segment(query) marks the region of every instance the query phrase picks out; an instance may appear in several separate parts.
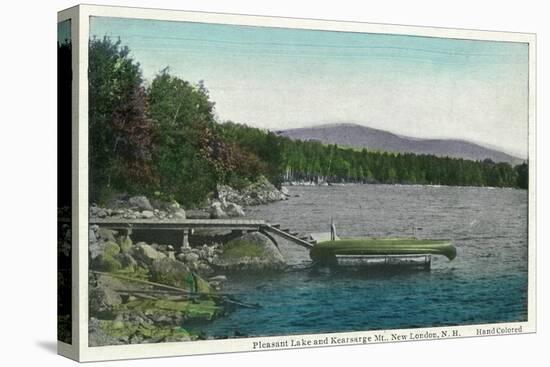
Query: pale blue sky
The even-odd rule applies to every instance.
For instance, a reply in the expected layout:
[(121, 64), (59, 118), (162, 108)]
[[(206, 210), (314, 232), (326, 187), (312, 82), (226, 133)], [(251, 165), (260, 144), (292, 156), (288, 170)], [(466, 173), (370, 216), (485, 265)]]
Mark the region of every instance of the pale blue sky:
[(207, 24), (201, 23), (138, 20), (94, 17), (91, 21), (91, 36), (119, 38), (130, 48), (132, 57), (141, 64), (147, 82), (168, 65), (172, 73), (191, 82), (204, 80), (213, 100), (219, 120), (230, 120), (268, 129), (281, 129), (339, 122), (353, 122), (410, 136), (428, 138), (453, 138), (469, 140), (500, 149), (523, 158), (527, 157), (528, 95), (528, 45), (519, 43), (476, 41), (406, 36)]

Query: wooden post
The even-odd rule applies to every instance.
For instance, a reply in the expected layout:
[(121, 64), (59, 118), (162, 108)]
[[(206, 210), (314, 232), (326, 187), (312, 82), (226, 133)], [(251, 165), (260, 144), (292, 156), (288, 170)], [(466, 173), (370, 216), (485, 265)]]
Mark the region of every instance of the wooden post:
[(431, 267), (431, 255), (427, 254), (429, 255), (425, 255), (425, 258), (424, 269), (429, 270)]
[(182, 245), (182, 249), (186, 249), (190, 248), (189, 241), (189, 230), (185, 229), (183, 231), (183, 238)]

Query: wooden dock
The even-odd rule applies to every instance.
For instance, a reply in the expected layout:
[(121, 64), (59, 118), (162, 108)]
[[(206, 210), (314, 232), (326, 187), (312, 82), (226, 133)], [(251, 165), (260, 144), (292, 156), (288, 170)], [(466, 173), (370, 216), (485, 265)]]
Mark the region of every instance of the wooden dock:
[(290, 229), (281, 229), (279, 224), (271, 224), (263, 220), (251, 219), (165, 219), (161, 220), (157, 219), (135, 219), (113, 218), (91, 218), (89, 224), (113, 229), (170, 230), (182, 231), (182, 245), (184, 248), (189, 247), (188, 237), (195, 229), (224, 229), (236, 231), (258, 231), (268, 236), (277, 244), (275, 237), (281, 237), (298, 245), (308, 248), (312, 248), (316, 242), (311, 236), (300, 236), (299, 233), (290, 231)]
[(335, 255), (337, 265), (346, 266), (382, 266), (419, 267), (425, 269), (429, 269), (431, 266), (431, 255), (427, 254), (404, 254), (400, 255)]

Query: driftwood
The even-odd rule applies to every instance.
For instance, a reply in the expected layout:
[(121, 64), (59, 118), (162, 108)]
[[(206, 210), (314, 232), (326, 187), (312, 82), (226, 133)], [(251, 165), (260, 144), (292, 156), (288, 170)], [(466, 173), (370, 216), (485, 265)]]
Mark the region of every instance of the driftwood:
[[(168, 285), (145, 280), (132, 278), (122, 275), (90, 270), (90, 273), (106, 276), (119, 279), (143, 284), (164, 289), (160, 290), (136, 290), (131, 292), (138, 294), (141, 293), (145, 294), (148, 293), (153, 293), (160, 294), (161, 292), (174, 295), (177, 294), (184, 294), (187, 296), (198, 298), (205, 297), (203, 298), (211, 297), (218, 298), (228, 303), (247, 308), (260, 308), (260, 304), (251, 304), (240, 301), (234, 298), (232, 295), (224, 293), (217, 293), (195, 292), (181, 288)], [(122, 292), (129, 292), (126, 290)]]

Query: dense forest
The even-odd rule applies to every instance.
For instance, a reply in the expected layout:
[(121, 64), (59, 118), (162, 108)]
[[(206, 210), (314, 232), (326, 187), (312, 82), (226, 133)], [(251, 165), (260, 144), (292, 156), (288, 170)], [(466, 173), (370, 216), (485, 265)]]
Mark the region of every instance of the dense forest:
[(425, 184), (527, 188), (528, 176), (526, 163), (513, 167), (507, 163), (495, 163), (489, 160), (480, 162), (428, 155), (400, 154), (353, 149), (315, 142), (294, 141), (271, 132), (228, 121), (224, 122), (217, 121), (214, 111), (215, 106), (203, 81), (193, 84), (170, 74), (168, 67), (159, 72), (151, 82), (145, 83), (139, 63), (130, 57), (130, 50), (117, 39), (90, 39), (89, 53), (90, 200), (94, 202), (102, 202), (115, 192), (135, 192), (158, 195), (166, 199), (174, 199), (189, 207), (199, 205), (216, 190), (217, 184), (226, 184), (238, 188), (253, 182), (263, 175), (276, 185), (286, 181), (296, 181)]

